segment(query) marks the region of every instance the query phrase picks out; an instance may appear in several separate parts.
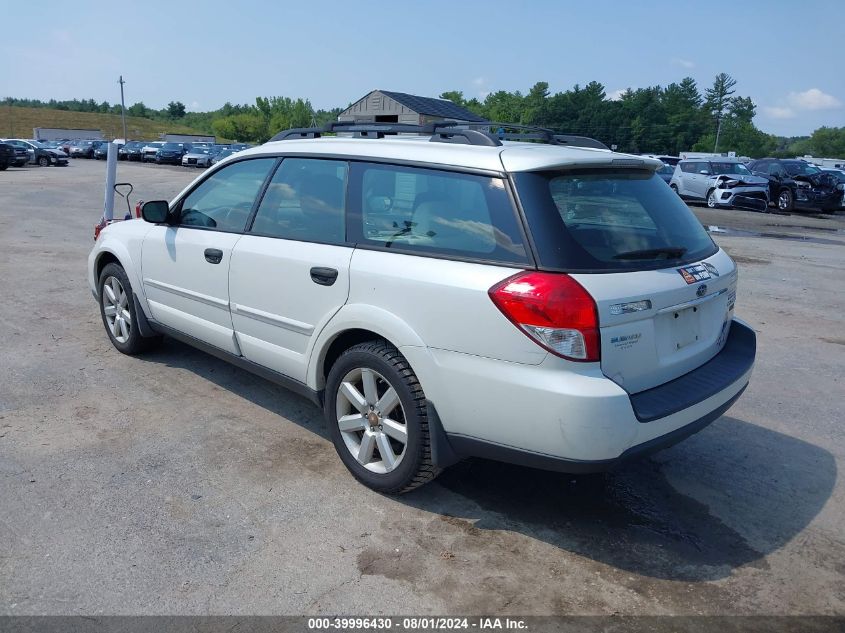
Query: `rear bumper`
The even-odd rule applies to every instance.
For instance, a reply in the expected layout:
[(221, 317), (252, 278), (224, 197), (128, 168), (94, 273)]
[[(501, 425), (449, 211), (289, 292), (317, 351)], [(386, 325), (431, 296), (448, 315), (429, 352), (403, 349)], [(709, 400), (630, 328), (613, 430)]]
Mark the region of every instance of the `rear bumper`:
[(739, 399), (748, 384), (718, 408), (680, 428), (627, 449), (617, 458), (602, 460), (576, 460), (525, 450), (468, 437), (451, 435), (445, 433), (432, 439), (434, 457), (439, 466), (444, 467), (466, 457), (477, 457), (551, 471), (578, 474), (605, 472), (622, 466), (674, 445), (705, 428), (725, 413), (738, 399)]
[(690, 373), (654, 389), (631, 395), (595, 369), (563, 367), (557, 359), (548, 359), (539, 365), (527, 366), (429, 349), (435, 365), (428, 368), (418, 348), (402, 348), (437, 410), (431, 429), (440, 466), (464, 457), (481, 457), (551, 470), (576, 473), (601, 471), (672, 445), (709, 425), (723, 414), (738, 399), (750, 380), (756, 351), (756, 338), (752, 329), (735, 319), (725, 346), (717, 356)]

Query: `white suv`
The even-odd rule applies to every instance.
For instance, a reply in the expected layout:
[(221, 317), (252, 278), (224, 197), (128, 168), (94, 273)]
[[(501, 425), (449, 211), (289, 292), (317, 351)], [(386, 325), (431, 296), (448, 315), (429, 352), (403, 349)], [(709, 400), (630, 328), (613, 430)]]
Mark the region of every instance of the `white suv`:
[(409, 128), (334, 124), (327, 130), (353, 132), (359, 137), (327, 136), (323, 130), (296, 130), (224, 160), (198, 178), (171, 202), (146, 202), (142, 219), (117, 222), (101, 232), (89, 257), (89, 281), (110, 340), (119, 351), (135, 355), (168, 334), (305, 395), (323, 408), (338, 455), (355, 477), (377, 491), (404, 492), (434, 478), (439, 470), (469, 455), (568, 472), (599, 471), (682, 440), (722, 415), (747, 387), (755, 358), (755, 332), (733, 317), (737, 278), (735, 263), (710, 238), (695, 217), (654, 172), (660, 161), (571, 145), (573, 139), (537, 134), (545, 143), (504, 141), (487, 133), (450, 127), (420, 128), (421, 136), (394, 135)]

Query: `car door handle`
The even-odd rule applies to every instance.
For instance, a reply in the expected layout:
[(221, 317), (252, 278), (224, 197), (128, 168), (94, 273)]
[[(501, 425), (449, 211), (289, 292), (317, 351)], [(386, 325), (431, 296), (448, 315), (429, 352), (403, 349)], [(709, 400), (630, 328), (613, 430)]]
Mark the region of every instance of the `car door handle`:
[(220, 249), (209, 248), (204, 250), (204, 255), (207, 262), (214, 264), (218, 264), (222, 261), (223, 253)]
[(338, 276), (338, 270), (333, 268), (325, 267), (312, 267), (310, 270), (311, 279), (319, 285), (330, 286), (334, 284)]

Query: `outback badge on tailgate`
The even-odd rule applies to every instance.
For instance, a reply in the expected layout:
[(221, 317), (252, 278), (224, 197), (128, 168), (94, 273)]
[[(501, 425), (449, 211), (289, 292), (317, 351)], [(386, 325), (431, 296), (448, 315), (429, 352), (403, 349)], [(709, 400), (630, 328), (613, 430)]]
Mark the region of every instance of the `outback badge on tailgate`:
[(715, 267), (701, 263), (683, 267), (677, 269), (687, 284), (692, 284), (701, 281), (711, 279), (711, 267), (715, 272)]

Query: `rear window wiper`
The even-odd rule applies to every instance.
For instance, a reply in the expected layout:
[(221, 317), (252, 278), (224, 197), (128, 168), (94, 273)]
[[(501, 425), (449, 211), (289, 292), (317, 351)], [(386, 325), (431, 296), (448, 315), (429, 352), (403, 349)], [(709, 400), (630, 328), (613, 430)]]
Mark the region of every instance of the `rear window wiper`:
[(637, 260), (658, 259), (662, 258), (669, 259), (673, 259), (680, 258), (688, 249), (684, 247), (679, 247), (669, 246), (660, 248), (637, 250), (625, 252), (615, 255), (613, 259), (630, 260)]

